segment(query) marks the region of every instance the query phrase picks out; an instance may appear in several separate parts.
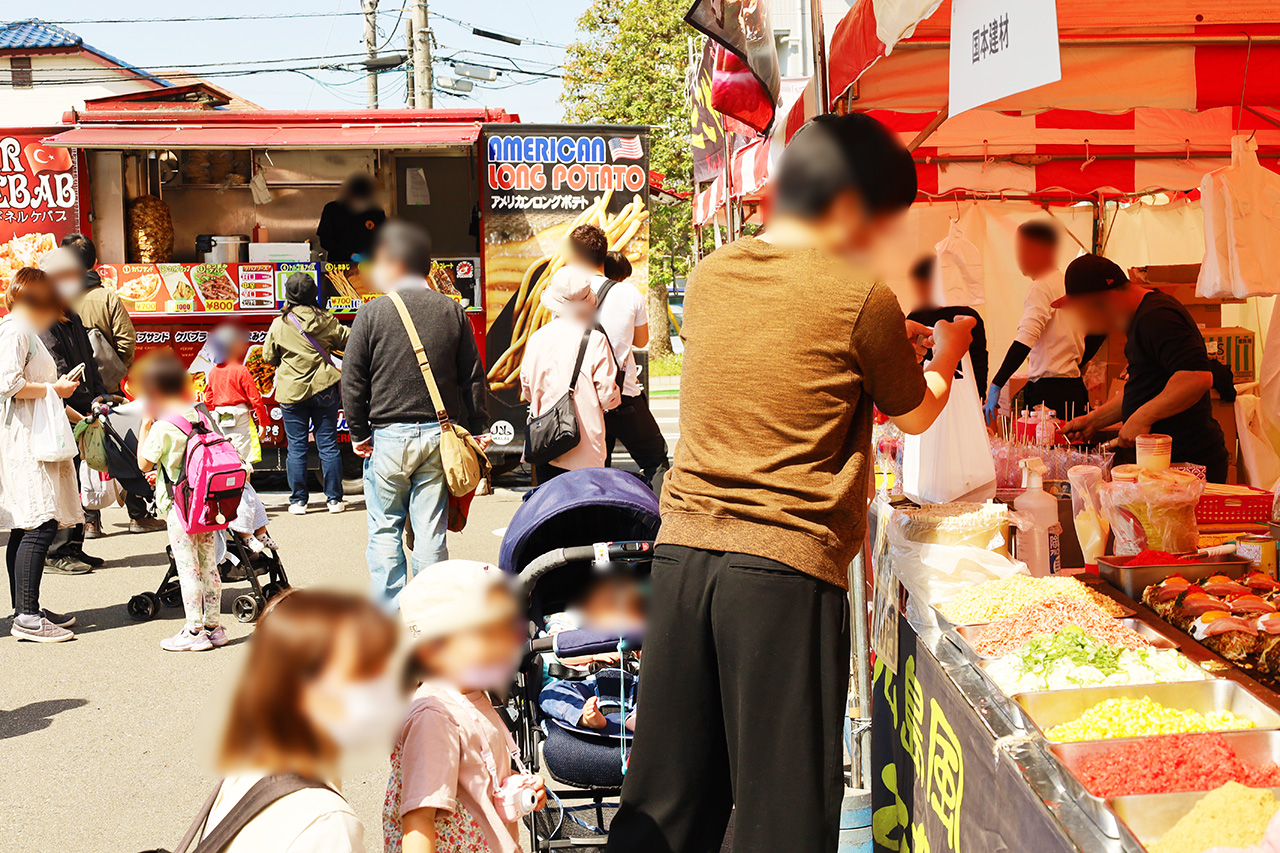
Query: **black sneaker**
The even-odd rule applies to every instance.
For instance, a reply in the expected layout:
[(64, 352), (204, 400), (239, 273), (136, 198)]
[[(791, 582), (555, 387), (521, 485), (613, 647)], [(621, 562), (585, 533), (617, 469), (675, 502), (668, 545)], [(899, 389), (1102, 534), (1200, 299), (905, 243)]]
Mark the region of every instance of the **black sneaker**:
[(73, 551), (66, 552), (66, 555), (71, 557), (96, 569), (105, 565), (106, 560), (102, 558), (86, 554), (82, 549), (78, 548)]
[(48, 557), (45, 562), (44, 572), (52, 574), (73, 575), (81, 575), (93, 572), (92, 567), (76, 558), (67, 556)]

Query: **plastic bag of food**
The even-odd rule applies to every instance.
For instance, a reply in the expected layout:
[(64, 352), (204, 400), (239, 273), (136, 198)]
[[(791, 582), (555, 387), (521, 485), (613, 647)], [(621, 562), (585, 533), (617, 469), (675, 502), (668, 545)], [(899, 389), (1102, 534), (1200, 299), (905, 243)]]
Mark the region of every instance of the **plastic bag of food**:
[(984, 581), (1002, 579), (1014, 574), (1027, 572), (1026, 565), (1008, 556), (1010, 512), (1003, 504), (958, 502), (947, 504), (932, 504), (912, 509), (895, 510), (889, 522), (889, 558), (894, 572), (913, 596), (933, 605), (944, 603), (962, 591)]
[(1095, 566), (1099, 555), (1104, 554), (1110, 530), (1110, 526), (1103, 514), (1098, 490), (1104, 483), (1105, 476), (1101, 468), (1088, 465), (1076, 465), (1066, 472), (1072, 487), (1073, 519), (1078, 540), (1086, 566)]
[(1103, 513), (1115, 537), (1115, 553), (1119, 555), (1136, 554), (1144, 550), (1164, 551), (1177, 554), (1192, 551), (1198, 547), (1199, 533), (1194, 510), (1206, 485), (1192, 474), (1174, 469), (1160, 472), (1141, 471), (1136, 482), (1112, 482), (1101, 485), (1099, 491)]
[(958, 377), (953, 381), (949, 397), (941, 414), (923, 434), (905, 436), (903, 444), (903, 493), (917, 503), (941, 503), (991, 499), (996, 494), (996, 476), (995, 463), (988, 449), (988, 436), (970, 358), (967, 353), (962, 360)]

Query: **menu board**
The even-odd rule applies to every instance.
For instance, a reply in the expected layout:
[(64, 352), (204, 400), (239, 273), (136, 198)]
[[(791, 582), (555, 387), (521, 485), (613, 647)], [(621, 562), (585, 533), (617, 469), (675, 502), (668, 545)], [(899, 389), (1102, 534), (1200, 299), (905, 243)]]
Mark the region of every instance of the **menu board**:
[(104, 285), (116, 291), (132, 315), (227, 314), (250, 311), (275, 311), (283, 304), (285, 280), (291, 275), (300, 271), (318, 279), (318, 265), (313, 263), (253, 263), (209, 264), (172, 263), (168, 264), (107, 264), (96, 267)]
[[(366, 303), (382, 295), (373, 285), (368, 264), (324, 264), (320, 297), (321, 305), (334, 314), (355, 313)], [(431, 272), (427, 282), (430, 287), (457, 300), (466, 308), (481, 308), (483, 300), (478, 257), (434, 259)]]

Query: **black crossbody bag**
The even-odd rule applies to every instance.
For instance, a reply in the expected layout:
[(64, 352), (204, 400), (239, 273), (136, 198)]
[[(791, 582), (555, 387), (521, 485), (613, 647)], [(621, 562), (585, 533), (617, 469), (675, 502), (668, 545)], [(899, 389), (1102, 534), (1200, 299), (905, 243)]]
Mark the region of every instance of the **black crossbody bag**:
[(526, 427), (524, 456), (531, 464), (543, 464), (557, 458), (577, 446), (580, 441), (580, 429), (574, 401), (574, 395), (592, 329), (588, 328), (584, 333), (580, 343), (574, 368), (567, 392), (545, 413), (528, 421)]

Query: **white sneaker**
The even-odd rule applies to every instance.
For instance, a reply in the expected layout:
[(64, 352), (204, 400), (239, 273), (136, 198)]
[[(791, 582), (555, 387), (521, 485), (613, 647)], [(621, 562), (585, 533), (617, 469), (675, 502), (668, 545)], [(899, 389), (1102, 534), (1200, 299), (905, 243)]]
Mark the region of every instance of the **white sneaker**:
[(177, 632), (174, 636), (161, 641), (161, 648), (167, 651), (205, 651), (213, 648), (208, 634), (203, 630), (193, 634), (184, 627)]
[(346, 508), (346, 501), (331, 501), (327, 503), (328, 512), (335, 514), (344, 512)]
[(291, 502), (288, 509), (288, 513), (296, 515), (302, 515), (307, 513), (307, 505), (302, 503), (295, 503)]

